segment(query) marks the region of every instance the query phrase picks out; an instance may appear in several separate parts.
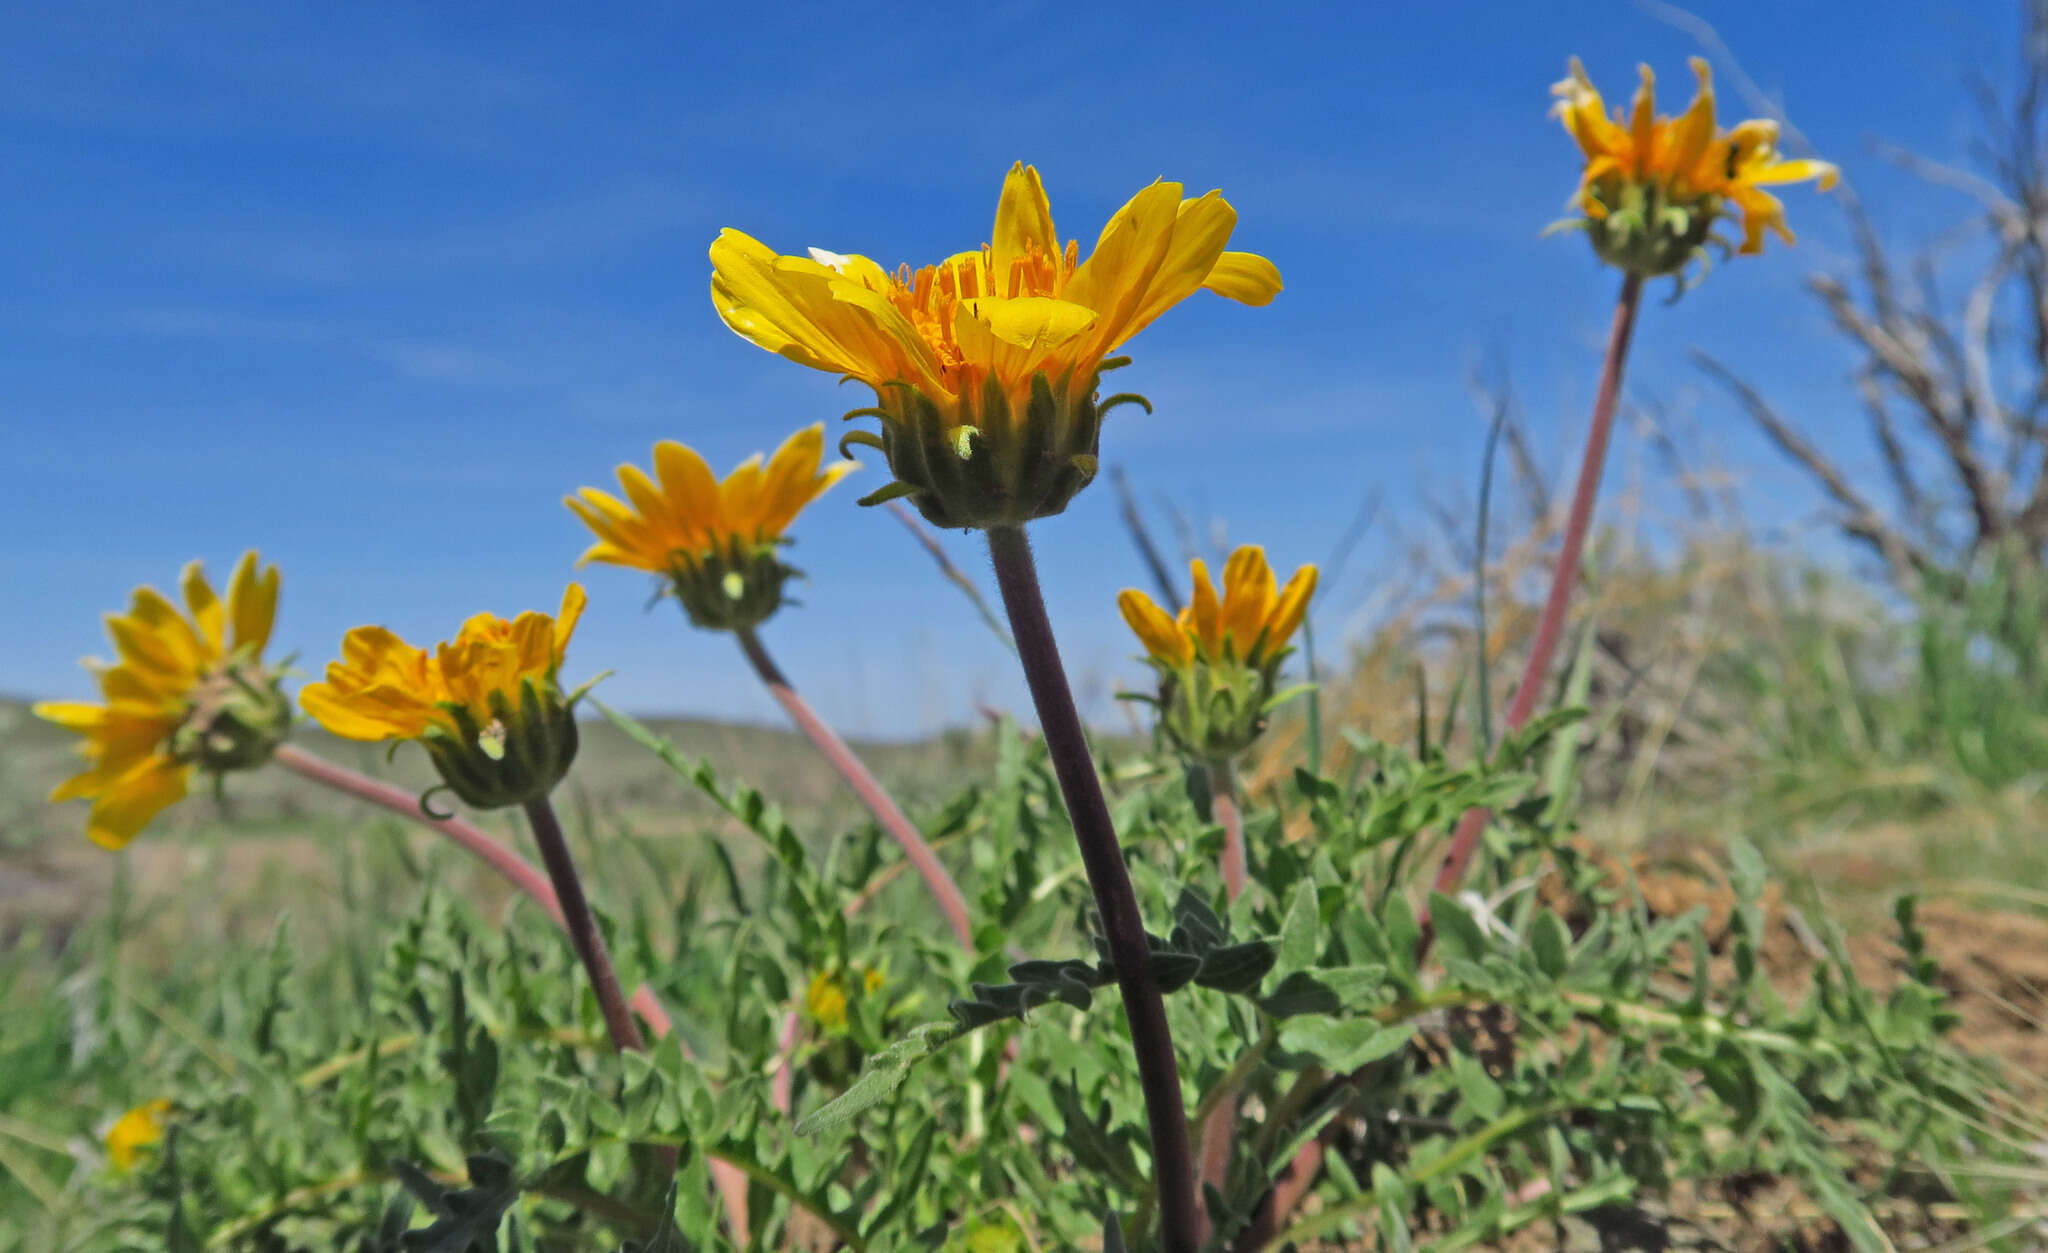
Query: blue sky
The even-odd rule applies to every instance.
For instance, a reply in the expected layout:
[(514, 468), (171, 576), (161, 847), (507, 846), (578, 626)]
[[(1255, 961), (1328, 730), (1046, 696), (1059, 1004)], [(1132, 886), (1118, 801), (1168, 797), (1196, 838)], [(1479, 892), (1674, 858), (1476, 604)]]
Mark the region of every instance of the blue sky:
[[(1475, 360), (1504, 354), (1550, 464), (1573, 462), (1615, 284), (1576, 238), (1538, 239), (1574, 185), (1576, 150), (1546, 113), (1548, 88), (1576, 52), (1611, 98), (1627, 96), (1638, 59), (1653, 63), (1674, 107), (1690, 94), (1688, 37), (1637, 5), (1453, 0), (1433, 5), (1110, 5), (1085, 22), (1054, 3), (868, 8), (836, 3), (705, 6), (78, 4), (14, 9), (0, 30), (0, 157), (13, 174), (0, 250), (0, 582), (0, 693), (85, 696), (79, 656), (105, 651), (98, 615), (199, 556), (220, 576), (252, 545), (286, 570), (280, 644), (317, 670), (350, 626), (375, 621), (430, 642), (479, 609), (553, 608), (587, 537), (558, 499), (671, 437), (696, 445), (720, 468), (862, 398), (734, 337), (710, 309), (706, 246), (728, 224), (791, 253), (811, 244), (896, 261), (929, 262), (985, 239), (1003, 172), (1018, 158), (1041, 168), (1061, 233), (1089, 243), (1110, 211), (1155, 176), (1223, 190), (1241, 214), (1234, 245), (1275, 259), (1288, 289), (1258, 311), (1200, 294), (1140, 337), (1118, 386), (1148, 393), (1157, 413), (1120, 409), (1103, 440), (1149, 501), (1169, 497), (1292, 565), (1321, 558), (1367, 491), (1386, 493), (1380, 532), (1318, 611), (1329, 632), (1356, 622), (1406, 534), (1424, 533), (1423, 496), (1469, 497), (1485, 429), (1466, 386)], [(1972, 122), (1964, 74), (2005, 69), (2015, 17), (2006, 7), (1812, 3), (1724, 3), (1705, 10), (1746, 70), (1861, 187), (1887, 234), (1916, 239), (1956, 219), (1957, 200), (1897, 175), (1869, 150), (1872, 135), (1956, 159)], [(768, 644), (826, 714), (852, 733), (912, 734), (1024, 699), (1008, 657), (892, 518), (852, 503), (885, 480), (875, 464), (814, 506), (796, 525), (805, 604), (769, 625)], [(1794, 519), (1818, 505), (1685, 361), (1695, 344), (1738, 364), (1814, 431), (1855, 437), (1849, 359), (1799, 284), (1843, 260), (1840, 214), (1805, 186), (1786, 192), (1800, 247), (1726, 265), (1679, 306), (1647, 308), (1629, 383), (1683, 416), (1738, 471), (1766, 521)], [(628, 708), (774, 720), (730, 640), (693, 631), (633, 573), (594, 567), (570, 677), (614, 668), (603, 695)], [(1103, 482), (1034, 531), (1070, 664), (1099, 714), (1114, 680), (1142, 681), (1112, 599), (1141, 576)], [(975, 536), (946, 537), (961, 565), (988, 581)], [(1620, 483), (1637, 448), (1625, 440), (1610, 477)], [(1749, 113), (1724, 79), (1723, 112)]]

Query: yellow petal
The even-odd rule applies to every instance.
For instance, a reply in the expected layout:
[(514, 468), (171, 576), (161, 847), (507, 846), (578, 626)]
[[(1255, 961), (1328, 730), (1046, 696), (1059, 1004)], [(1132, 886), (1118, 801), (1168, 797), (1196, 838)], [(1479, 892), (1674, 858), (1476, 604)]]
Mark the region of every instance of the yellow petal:
[(1012, 298), (983, 298), (961, 302), (960, 307), (983, 325), (995, 339), (1005, 344), (1035, 352), (1064, 344), (1094, 325), (1097, 319), (1095, 312), (1084, 306), (1053, 297), (1032, 296)]
[(1276, 265), (1265, 257), (1245, 252), (1223, 251), (1202, 284), (1209, 291), (1250, 306), (1259, 307), (1269, 304), (1282, 289), (1281, 277)]
[(166, 756), (155, 756), (142, 761), (103, 791), (89, 814), (87, 836), (102, 847), (117, 850), (125, 846), (160, 812), (184, 797), (187, 791), (190, 769)]
[(874, 366), (827, 329), (833, 319), (830, 282), (821, 276), (778, 268), (781, 256), (744, 233), (726, 228), (709, 249), (714, 269), (712, 292), (715, 307), (730, 329), (768, 350), (817, 369), (870, 377)]
[(195, 676), (207, 669), (211, 659), (194, 627), (172, 603), (154, 588), (145, 586), (135, 589), (127, 616), (158, 643), (173, 658), (178, 668)]
[(1277, 592), (1277, 583), (1261, 547), (1246, 544), (1234, 551), (1224, 566), (1223, 630), (1233, 643), (1235, 655), (1239, 660), (1248, 660), (1263, 632)]
[(1181, 184), (1158, 181), (1139, 192), (1110, 218), (1089, 257), (1078, 266), (1063, 292), (1064, 298), (1097, 311), (1099, 329), (1112, 332), (1121, 326), (1142, 302), (1154, 274), (1171, 243), (1179, 213)]
[(1192, 587), (1190, 603), (1183, 614), (1205, 654), (1213, 658), (1221, 655), (1221, 618), (1217, 595), (1206, 564), (1202, 559), (1196, 558), (1190, 564)]
[(1786, 184), (1818, 179), (1818, 189), (1824, 191), (1835, 185), (1839, 176), (1838, 167), (1829, 162), (1812, 159), (1795, 159), (1776, 162), (1744, 173), (1742, 181), (1754, 186)]
[(279, 594), (280, 576), (277, 567), (259, 568), (257, 553), (252, 549), (241, 558), (231, 578), (228, 602), (229, 616), (233, 624), (233, 648), (252, 647), (258, 654), (266, 647), (272, 634)]
[(181, 576), (181, 588), (187, 607), (200, 634), (214, 655), (220, 655), (224, 648), (224, 612), (219, 600), (204, 575), (201, 561), (194, 560), (186, 565)]
[(1654, 75), (1647, 63), (1639, 66), (1640, 85), (1634, 98), (1629, 136), (1634, 152), (1635, 168), (1640, 172), (1651, 168), (1656, 156), (1656, 126), (1654, 112)]
[(1047, 197), (1036, 169), (1017, 162), (1006, 177), (996, 213), (991, 240), (990, 262), (996, 287), (995, 295), (1008, 296), (1006, 282), (1014, 263), (1027, 257), (1034, 251), (1043, 256), (1057, 255), (1059, 247)]
[(736, 534), (752, 537), (759, 521), (764, 475), (761, 456), (757, 453), (736, 466), (727, 476), (720, 488), (720, 511), (723, 525)]
[(674, 441), (661, 441), (654, 448), (654, 466), (664, 494), (677, 517), (695, 528), (707, 529), (716, 522), (719, 497), (717, 479), (705, 459), (693, 449)]
[(1124, 619), (1150, 655), (1163, 663), (1177, 667), (1185, 666), (1193, 660), (1193, 645), (1175, 621), (1146, 594), (1136, 589), (1126, 589), (1119, 594), (1118, 605)]
[(662, 518), (667, 512), (663, 496), (646, 474), (637, 467), (630, 464), (621, 464), (616, 471), (619, 482), (640, 519), (653, 523)]
[(435, 720), (424, 704), (387, 686), (344, 693), (333, 681), (335, 675), (330, 667), (330, 682), (308, 684), (300, 690), (300, 703), (303, 709), (329, 732), (350, 740), (373, 742), (391, 739), (412, 739), (422, 735)]
[(69, 730), (81, 732), (96, 729), (104, 723), (108, 711), (105, 706), (79, 702), (38, 702), (32, 706), (32, 713), (36, 716), (52, 722)]
[(197, 681), (198, 671), (189, 656), (183, 655), (155, 631), (127, 616), (110, 614), (104, 617), (105, 625), (124, 664), (149, 674), (158, 686), (181, 692), (187, 690)]
[(561, 606), (554, 620), (552, 636), (554, 661), (558, 667), (565, 658), (568, 644), (587, 603), (587, 594), (580, 584), (571, 582), (566, 588)]
[(1304, 620), (1310, 600), (1316, 587), (1319, 575), (1317, 566), (1305, 565), (1294, 574), (1280, 593), (1268, 623), (1264, 651), (1269, 653), (1284, 646)]
[(1669, 150), (1660, 156), (1661, 167), (1675, 174), (1690, 175), (1715, 136), (1715, 103), (1710, 68), (1704, 59), (1695, 56), (1690, 62), (1699, 82), (1698, 91), (1686, 113), (1680, 117), (1671, 130)]
[(819, 423), (802, 429), (788, 437), (769, 459), (757, 525), (763, 538), (777, 537), (820, 490), (818, 469), (823, 455), (823, 424)]
[(1147, 285), (1144, 298), (1129, 314), (1126, 322), (1100, 344), (1106, 353), (1146, 328), (1157, 317), (1201, 288), (1218, 262), (1236, 223), (1236, 211), (1214, 190), (1201, 197), (1180, 203), (1168, 246)]

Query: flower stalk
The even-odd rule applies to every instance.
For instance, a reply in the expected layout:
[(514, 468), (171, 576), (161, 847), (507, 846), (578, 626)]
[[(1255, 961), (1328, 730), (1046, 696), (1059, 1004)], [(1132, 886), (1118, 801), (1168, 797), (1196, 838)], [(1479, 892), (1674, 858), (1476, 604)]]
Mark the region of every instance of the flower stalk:
[(764, 646), (755, 627), (745, 626), (732, 631), (750, 664), (799, 731), (807, 737), (895, 841), (925, 883), (961, 947), (971, 953), (974, 949), (970, 912), (963, 894), (921, 832), (851, 749), (794, 688)]
[[(1504, 724), (1509, 733), (1520, 729), (1531, 716), (1554, 659), (1577, 578), (1618, 403), (1619, 391), (1645, 277), (1633, 271), (1626, 273), (1616, 303), (1576, 488), (1569, 512), (1560, 552), (1534, 640)], [(1457, 890), (1475, 853), (1490, 811), (1474, 807), (1462, 815), (1433, 884), (1435, 891), (1449, 895)], [(1426, 949), (1434, 932), (1425, 927), (1420, 944)]]
[(1030, 690), (1100, 914), (1104, 936), (1117, 977), (1146, 1105), (1160, 1217), (1162, 1247), (1168, 1253), (1194, 1253), (1200, 1242), (1201, 1213), (1197, 1199), (1188, 1124), (1174, 1047), (1161, 994), (1150, 968), (1150, 949), (1140, 910), (1048, 618), (1028, 537), (1020, 526), (990, 527), (986, 534), (997, 579)]
[(603, 1018), (616, 1051), (645, 1051), (646, 1044), (626, 1005), (614, 966), (590, 909), (558, 819), (549, 799), (544, 794), (526, 801), (523, 806), (562, 913), (565, 929), (593, 984)]

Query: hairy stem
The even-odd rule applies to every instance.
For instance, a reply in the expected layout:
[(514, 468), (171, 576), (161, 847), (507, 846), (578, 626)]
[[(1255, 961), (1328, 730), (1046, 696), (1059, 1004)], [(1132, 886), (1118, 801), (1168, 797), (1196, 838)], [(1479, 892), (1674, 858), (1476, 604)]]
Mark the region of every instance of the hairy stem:
[(546, 795), (525, 802), (524, 808), (560, 905), (569, 938), (593, 984), (602, 1014), (616, 1051), (645, 1051), (645, 1043), (626, 1006), (612, 961), (597, 927), (555, 811)]
[[(1520, 729), (1532, 715), (1561, 638), (1596, 498), (1618, 403), (1618, 395), (1643, 284), (1642, 276), (1629, 272), (1618, 295), (1575, 492), (1568, 515), (1562, 546), (1534, 640), (1504, 724), (1508, 733)], [(1448, 895), (1456, 891), (1477, 848), (1489, 813), (1476, 807), (1462, 815), (1434, 882), (1434, 890)], [(1422, 942), (1426, 948), (1432, 933), (1425, 929)]]
[(793, 722), (842, 777), (918, 871), (962, 948), (972, 953), (974, 947), (969, 909), (962, 893), (919, 830), (845, 742), (825, 723), (799, 694), (773, 660), (753, 628), (743, 628), (734, 632), (751, 665)]
[(1166, 1253), (1193, 1253), (1199, 1247), (1201, 1214), (1197, 1199), (1188, 1126), (1174, 1048), (1162, 998), (1149, 966), (1150, 949), (1140, 910), (1048, 618), (1029, 541), (1022, 527), (991, 527), (985, 535), (1027, 681), (1088, 874), (1120, 990), (1146, 1105), (1160, 1214), (1161, 1244)]

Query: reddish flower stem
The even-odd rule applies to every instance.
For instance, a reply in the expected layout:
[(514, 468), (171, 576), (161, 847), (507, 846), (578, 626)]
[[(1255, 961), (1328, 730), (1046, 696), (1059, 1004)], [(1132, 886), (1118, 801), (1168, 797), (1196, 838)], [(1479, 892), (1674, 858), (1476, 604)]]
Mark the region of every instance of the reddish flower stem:
[(1028, 536), (1020, 526), (998, 526), (985, 532), (1011, 629), (1094, 895), (1121, 994), (1147, 1112), (1160, 1220), (1160, 1244), (1165, 1253), (1194, 1253), (1200, 1246), (1201, 1209), (1197, 1197), (1187, 1117), (1173, 1042), (1160, 990), (1149, 966), (1150, 950), (1142, 916), (1045, 607)]
[(751, 665), (791, 720), (829, 762), (898, 845), (921, 876), (961, 946), (971, 953), (974, 949), (969, 909), (962, 893), (925, 838), (851, 749), (794, 689), (751, 627), (734, 632)]
[[(1577, 483), (1553, 577), (1534, 640), (1512, 702), (1504, 718), (1507, 732), (1519, 730), (1533, 713), (1561, 638), (1598, 490), (1618, 402), (1619, 389), (1643, 286), (1643, 277), (1631, 272), (1625, 277), (1616, 304)], [(1469, 867), (1490, 812), (1481, 807), (1464, 812), (1435, 879), (1434, 890), (1447, 895), (1456, 891)], [(1426, 949), (1432, 933), (1425, 929), (1421, 945)]]
[[(1556, 567), (1529, 656), (1504, 721), (1507, 731), (1519, 730), (1532, 714), (1559, 643), (1591, 518), (1618, 403), (1619, 390), (1643, 285), (1641, 275), (1626, 274), (1616, 304), (1579, 474)], [(1432, 886), (1446, 896), (1457, 890), (1479, 845), (1490, 811), (1475, 807), (1462, 814)], [(1266, 1230), (1277, 1230), (1319, 1173), (1324, 1147), (1320, 1138), (1303, 1145), (1287, 1175), (1275, 1189), (1265, 1223)], [(1427, 955), (1435, 933), (1427, 912), (1423, 913), (1416, 961)]]
[(1243, 816), (1236, 796), (1234, 764), (1228, 760), (1209, 763), (1207, 769), (1211, 790), (1212, 817), (1224, 828), (1224, 843), (1221, 860), (1221, 871), (1229, 901), (1234, 902), (1246, 887), (1248, 873), (1248, 862), (1243, 830)]

